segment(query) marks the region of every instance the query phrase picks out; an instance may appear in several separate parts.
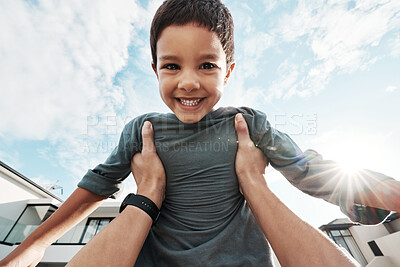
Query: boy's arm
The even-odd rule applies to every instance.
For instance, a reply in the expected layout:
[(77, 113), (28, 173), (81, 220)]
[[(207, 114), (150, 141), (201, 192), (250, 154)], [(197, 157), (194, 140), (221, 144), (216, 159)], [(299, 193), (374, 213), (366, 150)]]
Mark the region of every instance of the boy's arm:
[(302, 191), (313, 196), (321, 198), (329, 202), (340, 206), (341, 210), (353, 221), (365, 224), (376, 224), (382, 222), (390, 213), (390, 211), (400, 211), (400, 182), (381, 173), (372, 171), (367, 169), (361, 169), (357, 172), (349, 173), (343, 170), (339, 164), (333, 161), (325, 160), (316, 152), (312, 150), (307, 150), (294, 164), (282, 167), (276, 167), (292, 184)]
[(377, 208), (394, 211), (400, 213), (400, 182), (392, 179), (388, 179), (382, 181), (377, 184), (372, 188), (368, 188), (361, 191), (355, 194), (354, 199), (354, 203), (365, 205), (371, 207)]
[(22, 267), (31, 266), (35, 266), (40, 261), (43, 256), (45, 249), (58, 239), (71, 228), (95, 210), (106, 197), (95, 194), (85, 189), (77, 188), (65, 202), (44, 222), (34, 231), (14, 250), (5, 258), (0, 262), (0, 266), (18, 266)]
[[(311, 150), (302, 151), (297, 145), (288, 135), (273, 128), (268, 121), (265, 114), (259, 111), (251, 110), (252, 114), (244, 115), (251, 130), (251, 138), (255, 143), (264, 153), (274, 168), (282, 173), (288, 181), (303, 192), (315, 197), (321, 198), (329, 202), (340, 206), (341, 210), (353, 221), (359, 222), (365, 224), (376, 224), (381, 222), (390, 214), (390, 210), (399, 211), (400, 192), (394, 189), (399, 188), (400, 182), (392, 178), (380, 173), (365, 169), (361, 170), (356, 174), (349, 174), (343, 171), (339, 164), (333, 161), (323, 159), (322, 156), (315, 151)], [(392, 190), (386, 190), (389, 184), (393, 186)]]
[[(282, 266), (355, 266), (353, 260), (347, 257), (337, 246), (318, 230), (309, 225), (298, 217), (279, 200), (269, 189), (263, 174), (265, 170), (266, 162), (262, 162), (263, 156), (261, 151), (256, 148), (250, 139), (245, 121), (240, 119), (241, 115), (237, 115), (235, 125), (239, 142), (236, 160), (236, 171), (241, 189), (257, 221), (271, 245), (278, 258)], [(286, 223), (284, 228), (281, 227), (282, 222)]]

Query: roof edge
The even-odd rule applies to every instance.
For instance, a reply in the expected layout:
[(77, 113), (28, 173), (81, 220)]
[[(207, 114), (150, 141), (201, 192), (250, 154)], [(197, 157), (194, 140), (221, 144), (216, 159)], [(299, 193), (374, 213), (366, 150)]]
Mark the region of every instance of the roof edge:
[(65, 201), (46, 189), (34, 182), (28, 178), (17, 171), (6, 164), (4, 162), (0, 161), (0, 166), (4, 168), (10, 172), (14, 174), (26, 182), (30, 184), (41, 191), (53, 198), (61, 202), (61, 203)]

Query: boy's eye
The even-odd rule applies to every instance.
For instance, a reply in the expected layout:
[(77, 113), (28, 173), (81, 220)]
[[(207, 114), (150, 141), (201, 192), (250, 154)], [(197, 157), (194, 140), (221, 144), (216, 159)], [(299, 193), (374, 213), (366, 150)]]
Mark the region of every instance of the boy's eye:
[(180, 67), (176, 64), (167, 64), (162, 67), (169, 70), (178, 70), (179, 68)]
[(215, 64), (207, 62), (208, 63), (204, 63), (199, 67), (202, 69), (211, 69), (215, 68)]

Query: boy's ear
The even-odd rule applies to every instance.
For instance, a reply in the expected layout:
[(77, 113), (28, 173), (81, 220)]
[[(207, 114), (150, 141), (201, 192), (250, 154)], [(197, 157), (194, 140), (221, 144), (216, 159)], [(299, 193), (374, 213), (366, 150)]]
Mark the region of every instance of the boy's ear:
[(227, 72), (224, 80), (224, 85), (227, 85), (228, 80), (235, 67), (235, 63), (236, 64), (234, 60), (230, 65), (228, 69), (227, 68)]
[(152, 68), (157, 77), (158, 80), (158, 75), (156, 67), (154, 63), (154, 62), (151, 63), (152, 67)]

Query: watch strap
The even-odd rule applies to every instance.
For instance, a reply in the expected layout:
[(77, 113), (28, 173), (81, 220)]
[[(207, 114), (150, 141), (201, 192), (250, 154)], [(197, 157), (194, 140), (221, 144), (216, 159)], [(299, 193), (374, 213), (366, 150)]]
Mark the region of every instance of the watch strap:
[(144, 211), (151, 217), (153, 221), (153, 225), (157, 222), (160, 212), (160, 211), (155, 203), (150, 199), (142, 195), (137, 195), (132, 193), (127, 195), (127, 196), (121, 204), (119, 212), (121, 213), (126, 207), (128, 205), (136, 206)]

